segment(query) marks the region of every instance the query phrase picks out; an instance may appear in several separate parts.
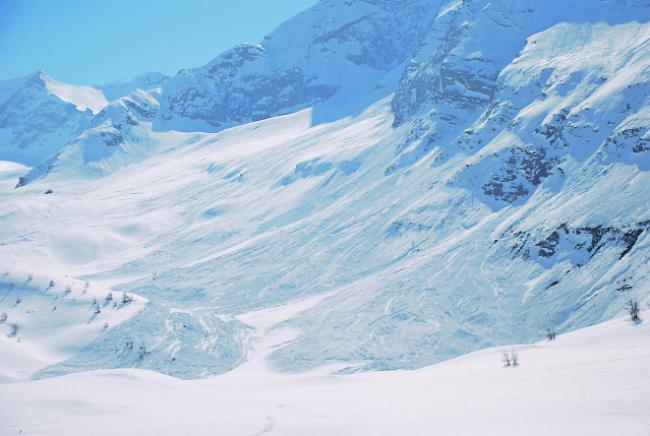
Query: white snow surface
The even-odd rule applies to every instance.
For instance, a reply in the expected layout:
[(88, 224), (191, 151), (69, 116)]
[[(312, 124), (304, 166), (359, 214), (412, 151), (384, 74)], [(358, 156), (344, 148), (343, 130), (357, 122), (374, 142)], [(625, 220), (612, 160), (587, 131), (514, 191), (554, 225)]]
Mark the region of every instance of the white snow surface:
[[(519, 357), (519, 367), (504, 367), (501, 360), (503, 351), (512, 352), (513, 347), (491, 348), (414, 371), (391, 371), (339, 376), (321, 370), (296, 375), (276, 374), (264, 365), (264, 353), (257, 354), (245, 365), (227, 374), (204, 380), (183, 381), (149, 371), (133, 369), (95, 371), (30, 382), (0, 384), (0, 430), (2, 434), (51, 435), (263, 435), (357, 435), (362, 434), (394, 436), (473, 435), (487, 436), (516, 435), (537, 436), (646, 435), (650, 424), (650, 410), (647, 404), (650, 380), (647, 369), (650, 364), (650, 325), (646, 322), (636, 324), (626, 319), (619, 319), (560, 336), (554, 341), (514, 347)], [(287, 308), (249, 313), (244, 316), (259, 332), (257, 350), (269, 350), (291, 337), (291, 333), (270, 329), (280, 320), (314, 303), (306, 301)]]
[(80, 86), (67, 84), (56, 80), (48, 76), (45, 76), (45, 86), (48, 91), (59, 98), (63, 101), (73, 104), (80, 111), (90, 110), (94, 114), (99, 113), (103, 108), (107, 106), (108, 102), (102, 91), (90, 86)]

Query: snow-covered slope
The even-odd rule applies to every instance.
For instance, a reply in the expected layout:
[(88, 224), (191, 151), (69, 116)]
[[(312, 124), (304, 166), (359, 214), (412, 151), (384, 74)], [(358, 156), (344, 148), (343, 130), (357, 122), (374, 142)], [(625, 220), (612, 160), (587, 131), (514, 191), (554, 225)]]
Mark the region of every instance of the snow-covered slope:
[[(0, 363), (0, 382), (29, 379), (42, 368), (73, 356), (93, 341), (109, 328), (126, 320), (142, 309), (146, 301), (128, 294), (124, 296), (112, 293), (107, 289), (95, 286), (91, 283), (57, 276), (57, 272), (44, 267), (33, 273), (21, 274), (14, 272), (3, 271), (0, 275), (0, 347), (3, 351), (3, 357)], [(135, 355), (140, 350), (130, 352)]]
[[(280, 375), (268, 372), (254, 357), (250, 365), (211, 379), (187, 382), (142, 370), (104, 370), (24, 383), (0, 385), (0, 416), (6, 434), (96, 435), (176, 435), (180, 434), (203, 435), (225, 434), (230, 435), (357, 435), (361, 433), (376, 435), (479, 435), (483, 436), (520, 435), (538, 436), (646, 435), (650, 424), (647, 401), (650, 384), (647, 368), (650, 363), (649, 330), (647, 321), (637, 326), (626, 320), (617, 320), (558, 337), (555, 341), (517, 347), (520, 366), (507, 368), (502, 366), (502, 351), (511, 352), (511, 347), (490, 349), (415, 371), (397, 371), (338, 376), (317, 372), (298, 375)], [(262, 314), (250, 314), (251, 321), (261, 325), (278, 316), (273, 311)], [(276, 334), (269, 344), (284, 338)]]
[[(283, 322), (302, 333), (274, 349), (269, 358), (275, 368), (292, 373), (343, 360), (342, 372), (375, 369), (415, 368), (498, 344), (536, 341), (547, 327), (564, 332), (616, 317), (631, 297), (647, 303), (650, 212), (648, 124), (650, 53), (650, 10), (643, 1), (524, 2), (520, 1), (420, 1), (410, 2), (326, 0), (281, 26), (258, 45), (237, 46), (203, 67), (183, 71), (156, 90), (138, 90), (107, 105), (74, 138), (22, 178), (20, 188), (1, 191), (0, 259), (4, 268), (29, 273), (25, 266), (47, 264), (66, 275), (148, 299), (149, 305), (121, 325), (109, 328), (91, 344), (35, 374), (39, 377), (99, 368), (141, 367), (189, 379), (229, 371), (247, 360), (251, 329), (239, 316), (254, 309), (283, 306), (306, 297), (321, 296), (317, 303)], [(125, 333), (148, 352), (138, 359), (123, 353)]]

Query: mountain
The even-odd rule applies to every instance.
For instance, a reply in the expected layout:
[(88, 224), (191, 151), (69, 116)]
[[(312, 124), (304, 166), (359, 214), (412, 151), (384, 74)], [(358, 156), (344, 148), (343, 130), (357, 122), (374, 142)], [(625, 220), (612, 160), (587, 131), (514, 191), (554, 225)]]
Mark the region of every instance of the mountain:
[(17, 161), (29, 165), (33, 165), (48, 157), (83, 131), (94, 114), (98, 113), (107, 103), (102, 93), (94, 88), (70, 85), (59, 82), (39, 71), (35, 74), (7, 81), (0, 82), (0, 159)]
[(164, 85), (161, 102), (162, 119), (175, 122), (175, 128), (210, 131), (290, 112), (330, 100), (330, 106), (319, 109), (327, 121), (344, 111), (359, 110), (358, 99), (366, 106), (370, 97), (385, 96), (392, 91), (385, 86), (391, 71), (398, 72), (415, 49), (435, 11), (427, 0), (400, 2), (400, 9), (396, 10), (393, 3), (381, 1), (324, 1), (291, 19), (269, 35), (258, 45), (242, 45), (224, 53), (205, 66), (182, 71)]
[(150, 91), (154, 90), (162, 86), (163, 83), (167, 81), (169, 77), (163, 74), (155, 72), (147, 72), (134, 77), (120, 80), (103, 85), (96, 85), (95, 88), (101, 90), (105, 96), (110, 101), (112, 101), (122, 97), (125, 97), (137, 90)]
[[(39, 284), (63, 275), (121, 295), (124, 291), (147, 303), (138, 311), (83, 339), (83, 346), (29, 373), (36, 378), (93, 369), (133, 367), (155, 370), (184, 379), (228, 372), (252, 358), (257, 343), (248, 318), (270, 308), (290, 311), (264, 328), (297, 332), (268, 352), (268, 363), (278, 371), (297, 372), (336, 362), (338, 372), (417, 368), (497, 344), (535, 342), (548, 327), (565, 332), (620, 316), (628, 299), (650, 301), (647, 283), (650, 218), (648, 117), (650, 81), (650, 4), (646, 1), (436, 1), (324, 0), (280, 26), (258, 45), (239, 45), (200, 67), (184, 70), (152, 89), (138, 89), (114, 100), (95, 114), (61, 102), (66, 114), (87, 114), (70, 138), (24, 176), (17, 189), (3, 189), (0, 259), (9, 273), (0, 283), (9, 295), (0, 304), (10, 319), (30, 307), (12, 306), (31, 274)], [(39, 349), (29, 336), (30, 317), (20, 319), (24, 334), (20, 347)], [(36, 130), (25, 109), (12, 125)], [(59, 291), (40, 287), (44, 300)], [(314, 302), (298, 311), (288, 309), (305, 301)], [(28, 90), (24, 82), (0, 86)], [(48, 93), (20, 99), (30, 104)], [(7, 112), (21, 105), (4, 103)]]

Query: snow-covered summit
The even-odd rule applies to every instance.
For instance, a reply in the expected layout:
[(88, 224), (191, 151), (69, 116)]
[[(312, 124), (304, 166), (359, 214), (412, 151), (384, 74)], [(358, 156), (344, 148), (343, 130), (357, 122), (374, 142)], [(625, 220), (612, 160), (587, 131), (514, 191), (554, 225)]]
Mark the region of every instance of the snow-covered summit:
[(0, 160), (12, 160), (32, 165), (48, 157), (84, 130), (92, 118), (108, 104), (101, 91), (91, 87), (69, 85), (53, 79), (40, 70), (34, 74), (0, 83)]

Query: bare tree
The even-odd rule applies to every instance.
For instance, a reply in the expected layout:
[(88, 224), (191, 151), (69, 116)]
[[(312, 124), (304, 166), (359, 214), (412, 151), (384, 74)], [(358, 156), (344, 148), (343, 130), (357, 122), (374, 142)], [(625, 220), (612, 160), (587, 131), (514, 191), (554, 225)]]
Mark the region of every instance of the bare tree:
[(504, 364), (504, 367), (515, 367), (519, 366), (518, 356), (518, 352), (514, 347), (510, 352), (504, 351), (503, 354), (502, 360)]
[(549, 328), (546, 333), (545, 336), (546, 337), (548, 341), (552, 341), (556, 339), (556, 333), (554, 329)]
[(123, 292), (122, 299), (121, 299), (123, 304), (127, 304), (133, 302), (134, 300), (134, 298), (125, 292)]
[(504, 364), (505, 367), (510, 367), (511, 365), (511, 360), (509, 355), (507, 351), (504, 351), (503, 353), (502, 360)]
[(640, 320), (639, 313), (640, 310), (638, 301), (630, 299), (627, 304), (626, 307), (627, 311), (630, 316), (632, 321), (638, 321)]
[(518, 355), (518, 354), (517, 350), (513, 348), (511, 352), (512, 366), (515, 367), (519, 366)]

